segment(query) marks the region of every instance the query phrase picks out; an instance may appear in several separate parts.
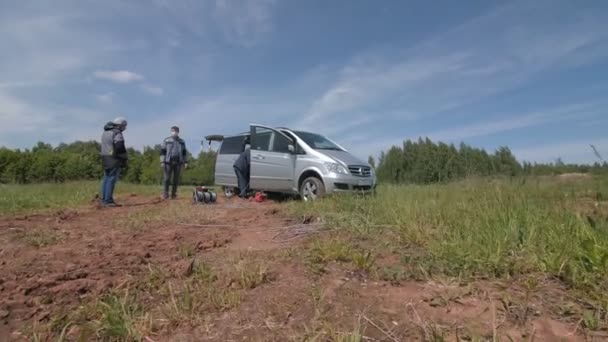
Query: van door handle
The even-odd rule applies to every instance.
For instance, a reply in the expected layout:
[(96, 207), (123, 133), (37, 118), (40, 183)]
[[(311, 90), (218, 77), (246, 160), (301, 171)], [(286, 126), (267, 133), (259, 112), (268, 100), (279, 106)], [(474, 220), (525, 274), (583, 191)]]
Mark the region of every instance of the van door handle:
[(266, 158), (262, 155), (255, 155), (254, 158), (260, 160), (262, 160)]

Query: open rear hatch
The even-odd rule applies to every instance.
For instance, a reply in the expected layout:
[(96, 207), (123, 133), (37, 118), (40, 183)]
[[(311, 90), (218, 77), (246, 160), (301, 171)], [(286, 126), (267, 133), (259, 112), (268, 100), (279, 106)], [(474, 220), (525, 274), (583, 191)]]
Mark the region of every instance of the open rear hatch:
[(209, 143), (215, 141), (220, 142), (224, 140), (224, 136), (222, 135), (207, 135), (209, 136), (205, 136), (205, 140), (209, 142)]

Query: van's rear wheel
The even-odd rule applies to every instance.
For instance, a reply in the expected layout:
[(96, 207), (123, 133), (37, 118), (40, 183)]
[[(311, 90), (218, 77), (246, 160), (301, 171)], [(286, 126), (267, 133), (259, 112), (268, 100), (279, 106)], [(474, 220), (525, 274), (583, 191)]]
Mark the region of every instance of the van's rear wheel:
[(325, 195), (325, 187), (323, 183), (319, 178), (315, 177), (309, 177), (304, 180), (300, 188), (300, 195), (303, 201), (313, 201), (319, 199)]
[(235, 188), (231, 187), (225, 187), (223, 188), (225, 197), (230, 198), (234, 196), (235, 196), (236, 193)]

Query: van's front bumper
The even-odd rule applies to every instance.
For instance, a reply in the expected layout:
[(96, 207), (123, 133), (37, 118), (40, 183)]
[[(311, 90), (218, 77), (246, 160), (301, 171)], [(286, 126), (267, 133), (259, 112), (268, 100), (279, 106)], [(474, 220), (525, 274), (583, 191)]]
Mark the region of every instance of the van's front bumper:
[(349, 175), (335, 174), (324, 175), (323, 179), (325, 187), (327, 193), (355, 192), (362, 193), (370, 193), (376, 190), (377, 180), (375, 176), (367, 177), (360, 177)]

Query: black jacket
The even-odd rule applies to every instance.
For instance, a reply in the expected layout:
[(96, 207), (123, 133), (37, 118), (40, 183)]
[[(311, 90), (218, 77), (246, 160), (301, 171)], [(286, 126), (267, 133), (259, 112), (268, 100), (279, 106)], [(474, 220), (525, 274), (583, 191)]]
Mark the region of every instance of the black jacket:
[(250, 167), (250, 149), (247, 149), (241, 153), (235, 162), (233, 166), (243, 172), (248, 173), (249, 173)]

